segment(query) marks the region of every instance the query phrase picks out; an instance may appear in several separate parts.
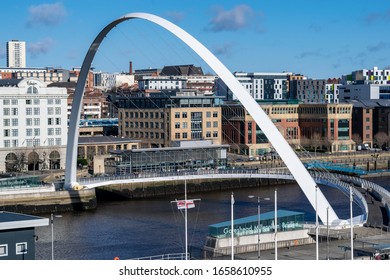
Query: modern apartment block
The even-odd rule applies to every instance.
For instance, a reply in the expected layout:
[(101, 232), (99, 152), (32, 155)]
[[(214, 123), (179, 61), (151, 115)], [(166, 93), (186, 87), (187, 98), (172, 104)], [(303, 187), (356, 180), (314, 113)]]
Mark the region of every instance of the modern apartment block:
[[(288, 83), (288, 77), (292, 73), (257, 73), (235, 72), (234, 75), (251, 96), (256, 100), (289, 100)], [(226, 100), (238, 100), (231, 91), (219, 77), (216, 81), (216, 94)]]
[(118, 111), (119, 137), (128, 137), (138, 140), (142, 140), (142, 148), (151, 148), (171, 147), (175, 141), (198, 140), (212, 140), (213, 144), (221, 144), (221, 110), (215, 97), (206, 95), (193, 91), (187, 92), (169, 92), (149, 94), (141, 93), (119, 99), (118, 104)]
[(0, 98), (1, 102), (0, 129), (0, 172), (12, 172), (32, 170), (51, 169), (57, 169), (64, 168), (65, 164), (65, 157), (67, 138), (67, 120), (66, 116), (67, 96), (66, 89), (53, 87), (49, 89), (42, 81), (32, 78), (20, 80), (0, 80)]
[(292, 80), (290, 83), (291, 92), (291, 96), (295, 97), (300, 101), (304, 103), (339, 103), (339, 88), (341, 85), (339, 79), (319, 79), (303, 79), (301, 80)]
[(373, 67), (375, 68), (369, 70), (365, 69), (358, 70), (354, 71), (350, 74), (342, 76), (342, 82), (344, 85), (351, 84), (366, 84), (389, 85), (390, 83), (390, 69), (384, 69), (382, 70), (377, 67)]
[(26, 42), (17, 40), (11, 40), (13, 41), (8, 41), (6, 46), (7, 58), (7, 67), (12, 68), (25, 68), (26, 66)]

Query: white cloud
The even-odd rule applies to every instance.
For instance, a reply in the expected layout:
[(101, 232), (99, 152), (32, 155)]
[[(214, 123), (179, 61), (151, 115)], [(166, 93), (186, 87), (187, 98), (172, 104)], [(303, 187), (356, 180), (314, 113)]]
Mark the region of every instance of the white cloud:
[(29, 17), (27, 21), (27, 26), (30, 27), (41, 24), (48, 26), (57, 25), (62, 22), (66, 15), (66, 10), (62, 3), (57, 3), (49, 4), (45, 4), (30, 6), (28, 10), (29, 14)]

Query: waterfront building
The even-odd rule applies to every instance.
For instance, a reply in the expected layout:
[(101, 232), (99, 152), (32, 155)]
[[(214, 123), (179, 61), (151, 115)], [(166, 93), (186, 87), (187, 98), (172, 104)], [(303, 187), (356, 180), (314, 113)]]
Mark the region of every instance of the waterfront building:
[(105, 91), (106, 90), (110, 90), (116, 86), (116, 74), (99, 71), (100, 72), (93, 72), (94, 78), (94, 87), (101, 90)]
[(172, 146), (174, 142), (186, 140), (212, 140), (214, 144), (221, 144), (221, 109), (218, 102), (219, 99), (213, 96), (209, 96), (195, 91), (187, 91), (173, 92), (161, 91), (163, 92), (150, 94), (143, 93), (135, 94), (124, 97), (118, 99), (118, 114), (119, 137), (128, 137), (134, 139), (142, 140), (142, 147), (147, 148), (168, 147)]
[(41, 217), (17, 213), (2, 211), (0, 211), (0, 260), (35, 260), (35, 243), (38, 238), (35, 232), (35, 227), (45, 226), (49, 226), (49, 219)]
[(175, 147), (155, 148), (142, 149), (120, 150), (119, 149), (111, 151), (111, 157), (106, 159), (105, 164), (105, 173), (121, 175), (126, 175), (130, 173), (145, 172), (167, 172), (174, 171), (185, 172), (185, 170), (202, 169), (213, 169), (226, 168), (227, 164), (227, 155), (228, 145), (220, 145), (212, 144), (212, 141), (203, 140), (205, 141), (179, 141), (175, 143)]
[(312, 148), (330, 152), (338, 152), (355, 151), (355, 143), (352, 139), (352, 104), (300, 104), (298, 109), (299, 119), (299, 124), (301, 135), (301, 146), (312, 147)]
[[(256, 100), (289, 100), (288, 83), (288, 77), (293, 73), (261, 73), (255, 72), (251, 73), (241, 72), (235, 72), (234, 75), (237, 79), (252, 97)], [(220, 78), (218, 78), (215, 85), (216, 91), (216, 95), (226, 100), (238, 100), (231, 91)]]
[[(280, 104), (263, 103), (259, 103), (261, 107), (273, 122), (279, 131), (292, 146), (296, 148), (305, 147), (308, 149), (314, 148), (320, 150), (333, 152), (336, 151), (350, 151), (355, 149), (355, 145), (351, 138), (352, 136), (351, 129), (352, 105), (348, 104), (299, 104), (295, 102), (286, 103), (280, 102)], [(268, 153), (273, 151), (270, 143), (253, 119), (247, 112), (241, 104), (225, 103), (222, 107), (222, 119), (223, 143), (230, 144), (232, 152), (245, 155), (254, 158), (260, 157)]]
[[(275, 224), (275, 212), (260, 213), (260, 217), (257, 215), (236, 219), (233, 222), (233, 234), (236, 246), (234, 248), (236, 254), (254, 252), (262, 250), (270, 249), (275, 247), (275, 226), (276, 226), (278, 234), (277, 247), (287, 247), (314, 243), (313, 239), (309, 234), (309, 230), (304, 228), (304, 213), (279, 209), (277, 212), (277, 223)], [(208, 235), (203, 249), (205, 254), (204, 258), (212, 258), (216, 256), (227, 255), (231, 255), (231, 229), (232, 221), (226, 221), (214, 224), (208, 226)]]
[[(222, 107), (222, 119), (223, 143), (230, 144), (232, 152), (239, 154), (247, 155), (251, 158), (255, 158), (260, 157), (269, 152), (271, 152), (271, 145), (262, 131), (253, 119), (241, 104), (235, 103), (225, 103)], [(298, 104), (288, 104), (284, 102), (280, 102), (283, 104), (274, 104), (260, 103), (261, 107), (271, 119), (280, 132), (292, 146), (299, 144), (300, 134), (298, 123)]]
[(12, 68), (25, 68), (26, 66), (26, 42), (17, 40), (12, 40), (7, 42), (6, 48), (7, 56), (7, 67)]
[(67, 140), (66, 102), (67, 96), (66, 90), (62, 88), (48, 87), (40, 80), (33, 78), (19, 80), (0, 80), (0, 98), (2, 106), (2, 112), (0, 122), (0, 172), (10, 172), (47, 169), (57, 169), (64, 168), (65, 164), (65, 155)]

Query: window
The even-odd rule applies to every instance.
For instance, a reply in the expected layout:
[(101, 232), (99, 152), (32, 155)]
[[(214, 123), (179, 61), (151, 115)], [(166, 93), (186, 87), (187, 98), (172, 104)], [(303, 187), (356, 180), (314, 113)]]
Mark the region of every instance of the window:
[(55, 144), (58, 146), (62, 145), (61, 144), (61, 138), (55, 138)]
[(12, 118), (12, 126), (18, 126), (18, 119), (14, 118), (13, 120)]
[(26, 115), (32, 115), (32, 108), (26, 108)]
[(10, 105), (10, 100), (8, 99), (4, 99), (3, 101), (3, 105)]
[(187, 139), (188, 136), (187, 132), (183, 132), (182, 137), (183, 139)]
[(214, 111), (213, 114), (214, 119), (215, 118), (218, 117), (218, 112)]
[(3, 121), (3, 125), (6, 126), (10, 126), (10, 119), (4, 119)]
[(175, 133), (175, 139), (180, 139), (180, 133)]
[(48, 118), (48, 125), (53, 125), (54, 123), (54, 118)]
[(3, 108), (3, 115), (10, 115), (10, 108)]
[(40, 100), (38, 99), (34, 99), (33, 101), (34, 105), (39, 105), (40, 104)]
[(13, 116), (17, 116), (18, 114), (18, 108), (13, 108), (11, 109), (11, 113)]
[(61, 128), (55, 128), (55, 134), (57, 135), (61, 135)]
[(180, 118), (180, 112), (175, 112), (175, 118)]
[(47, 108), (48, 112), (48, 115), (53, 115), (54, 113), (54, 108), (53, 107), (49, 107)]
[(38, 118), (34, 118), (34, 126), (39, 126), (40, 124), (40, 119)]
[(184, 128), (184, 129), (188, 127), (188, 126), (187, 122), (183, 122), (182, 124), (182, 128)]
[(14, 99), (11, 101), (12, 105), (18, 105), (18, 100), (16, 99)]
[(206, 117), (209, 118), (211, 117), (211, 112), (206, 112)]
[(211, 137), (211, 133), (212, 132), (208, 131), (206, 133), (206, 138), (210, 138)]
[(54, 128), (48, 128), (48, 135), (51, 135), (49, 136), (54, 135)]
[(4, 140), (4, 147), (6, 148), (10, 147), (10, 140)]
[(216, 121), (213, 122), (213, 126), (214, 128), (218, 127), (218, 122)]
[(61, 103), (61, 99), (55, 99), (55, 103), (56, 105), (60, 105)]
[(183, 112), (182, 114), (182, 118), (187, 118), (187, 112)]
[(206, 122), (206, 127), (209, 128), (211, 127), (211, 122)]
[(34, 108), (34, 115), (40, 115), (40, 108)]
[(16, 243), (16, 254), (18, 255), (22, 254), (26, 254), (27, 252), (27, 242), (24, 242), (20, 243)]
[(30, 128), (28, 129), (26, 129), (26, 136), (32, 136), (32, 129)]
[(52, 99), (48, 99), (48, 103), (49, 105), (53, 105), (54, 100)]
[(19, 136), (18, 133), (18, 129), (13, 129), (11, 130), (12, 134), (12, 137), (18, 137)]
[(27, 105), (31, 105), (32, 104), (32, 100), (28, 99), (27, 98), (26, 103)]
[(4, 137), (9, 137), (10, 135), (10, 129), (5, 129), (4, 132), (3, 136), (4, 134)]
[(180, 128), (180, 122), (176, 122), (175, 124), (175, 128)]
[(34, 136), (40, 136), (40, 129), (38, 128), (34, 128)]
[(213, 133), (213, 137), (218, 137), (218, 132), (214, 131)]
[(55, 109), (55, 113), (56, 115), (60, 115), (61, 113), (61, 107), (56, 107)]
[(7, 256), (8, 256), (8, 245), (6, 244), (1, 244), (0, 247), (0, 257)]

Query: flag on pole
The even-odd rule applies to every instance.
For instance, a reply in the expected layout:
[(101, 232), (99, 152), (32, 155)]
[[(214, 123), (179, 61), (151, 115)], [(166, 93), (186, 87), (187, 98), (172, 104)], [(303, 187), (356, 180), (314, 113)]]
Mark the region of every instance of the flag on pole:
[(178, 210), (186, 209), (195, 208), (194, 200), (176, 200), (177, 204)]

